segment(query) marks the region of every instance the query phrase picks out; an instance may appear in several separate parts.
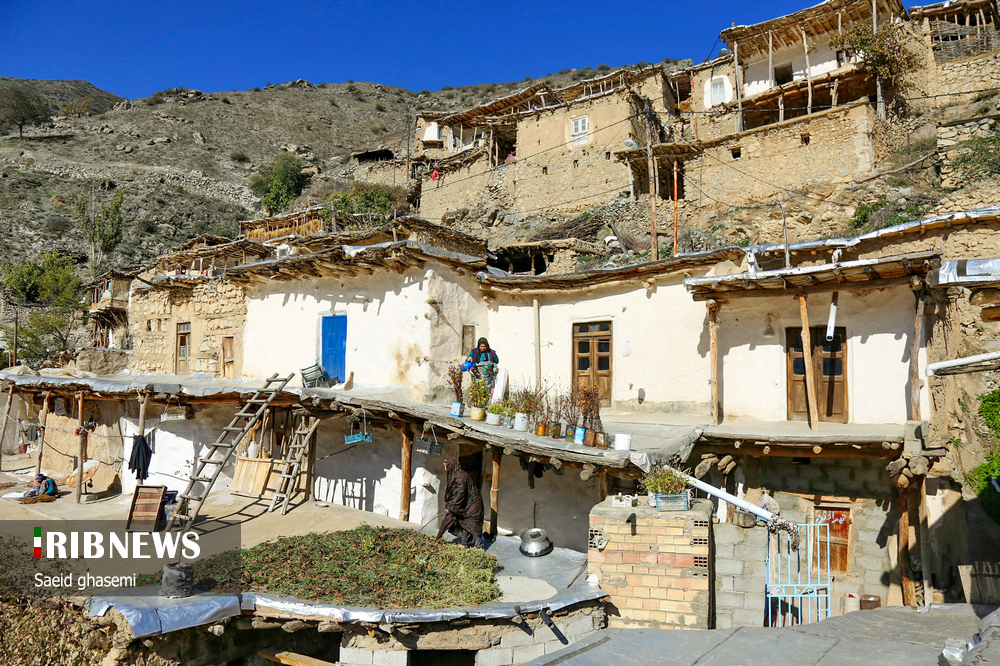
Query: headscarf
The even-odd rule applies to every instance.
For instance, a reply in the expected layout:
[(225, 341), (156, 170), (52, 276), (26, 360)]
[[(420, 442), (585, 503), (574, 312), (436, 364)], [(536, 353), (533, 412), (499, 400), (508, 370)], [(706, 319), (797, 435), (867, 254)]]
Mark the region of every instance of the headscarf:
[(459, 461), (457, 457), (446, 458), (443, 464), (446, 472), (450, 475), (456, 470), (460, 469), (460, 465)]
[(476, 350), (478, 353), (480, 345), (485, 344), (487, 348), (486, 352), (488, 353), (491, 349), (488, 340), (484, 337), (480, 337), (476, 345)]

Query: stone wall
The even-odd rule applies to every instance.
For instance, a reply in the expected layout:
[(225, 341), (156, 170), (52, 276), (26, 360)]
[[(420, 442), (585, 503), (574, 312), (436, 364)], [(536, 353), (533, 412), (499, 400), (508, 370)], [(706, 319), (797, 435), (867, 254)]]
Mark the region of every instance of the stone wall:
[[(900, 602), (896, 564), (896, 536), (898, 515), (895, 509), (896, 491), (885, 468), (886, 459), (861, 457), (839, 458), (809, 458), (809, 463), (789, 457), (768, 458), (744, 456), (739, 458), (739, 476), (746, 488), (763, 489), (772, 495), (781, 508), (780, 515), (797, 524), (815, 524), (817, 507), (849, 510), (850, 528), (846, 572), (832, 572), (831, 615), (843, 614), (846, 594), (881, 596), (883, 605)], [(736, 626), (761, 626), (764, 620), (764, 592), (766, 572), (767, 531), (761, 527), (744, 528), (725, 523), (713, 526), (715, 581), (715, 616), (718, 629)], [(717, 471), (705, 478), (708, 483), (723, 487), (728, 485)], [(747, 498), (751, 501), (760, 496), (758, 492)]]
[[(646, 504), (632, 508), (613, 508), (610, 497), (592, 509), (590, 514), (591, 546), (588, 551), (590, 573), (598, 576), (600, 586), (611, 595), (610, 627), (685, 628), (710, 628), (711, 618), (709, 542), (711, 538), (711, 503), (706, 500), (694, 500), (689, 511), (659, 512)], [(625, 522), (633, 512), (636, 517), (634, 526)], [(598, 548), (597, 540), (608, 539), (606, 546)]]
[(232, 364), (232, 377), (241, 376), (243, 357), (243, 343), (246, 309), (243, 288), (222, 279), (214, 279), (198, 283), (192, 289), (138, 288), (132, 292), (129, 314), (129, 323), (133, 344), (130, 367), (134, 372), (169, 374), (176, 372), (177, 324), (184, 322), (191, 322), (191, 358), (189, 372), (202, 372), (222, 377), (224, 372), (223, 337), (233, 337), (234, 358)]
[(514, 204), (513, 165), (502, 165), (495, 168), (491, 167), (488, 156), (484, 154), (460, 168), (441, 173), (436, 180), (432, 180), (429, 173), (422, 175), (419, 216), (432, 222), (441, 223), (443, 215), (450, 211), (455, 211), (465, 208), (484, 208), (489, 206), (506, 207)]
[[(948, 188), (955, 188), (966, 182), (965, 176), (953, 167), (952, 162), (960, 153), (962, 143), (971, 139), (983, 138), (996, 130), (1000, 114), (985, 117), (969, 119), (963, 122), (951, 123), (939, 126), (937, 130), (937, 145), (938, 157), (942, 164), (941, 168), (942, 186)], [(995, 205), (995, 200), (988, 204)]]
[(360, 162), (355, 166), (354, 180), (387, 186), (403, 186), (412, 183), (408, 179), (406, 160), (382, 160), (384, 161)]
[(708, 145), (700, 156), (685, 162), (684, 169), (686, 199), (695, 201), (699, 205), (709, 205), (719, 201), (735, 205), (745, 204), (772, 196), (779, 192), (778, 187), (801, 188), (803, 183), (843, 184), (868, 175), (874, 167), (876, 158), (872, 140), (875, 113), (867, 104), (843, 107), (740, 133)]
[[(942, 63), (937, 64), (937, 95), (952, 95), (991, 88), (1000, 87), (1000, 49), (985, 55), (952, 62)], [(942, 104), (962, 99), (961, 96), (943, 99)]]

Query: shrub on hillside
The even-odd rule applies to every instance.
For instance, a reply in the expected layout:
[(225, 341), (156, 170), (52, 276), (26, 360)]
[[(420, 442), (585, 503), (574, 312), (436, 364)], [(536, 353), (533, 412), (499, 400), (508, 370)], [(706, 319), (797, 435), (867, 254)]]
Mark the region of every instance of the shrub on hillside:
[(285, 210), (301, 192), (307, 179), (302, 172), (302, 162), (295, 154), (288, 152), (282, 152), (272, 164), (262, 165), (250, 183), (250, 188), (261, 200), (262, 204), (270, 215)]

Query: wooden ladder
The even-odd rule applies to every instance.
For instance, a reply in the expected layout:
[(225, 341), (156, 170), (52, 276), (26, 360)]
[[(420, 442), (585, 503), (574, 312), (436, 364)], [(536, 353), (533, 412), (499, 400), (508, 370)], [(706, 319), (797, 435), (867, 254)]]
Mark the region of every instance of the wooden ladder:
[[(309, 450), (309, 444), (320, 422), (318, 418), (303, 413), (298, 416), (298, 423), (283, 460), (274, 461), (279, 479), (267, 511), (272, 513), (280, 502), (281, 510), (281, 515), (285, 515), (290, 498), (295, 494), (298, 481)], [(307, 498), (310, 489), (306, 488)]]
[[(170, 531), (179, 527), (184, 531), (189, 530), (223, 468), (232, 456), (237, 446), (250, 431), (262, 418), (267, 408), (293, 377), (294, 373), (286, 377), (279, 377), (276, 373), (265, 380), (264, 386), (256, 391), (236, 413), (228, 426), (224, 427), (221, 433), (205, 455), (197, 459), (190, 476), (186, 489), (178, 497), (179, 504), (170, 517), (165, 530)], [(198, 483), (205, 483), (203, 491), (194, 490)]]

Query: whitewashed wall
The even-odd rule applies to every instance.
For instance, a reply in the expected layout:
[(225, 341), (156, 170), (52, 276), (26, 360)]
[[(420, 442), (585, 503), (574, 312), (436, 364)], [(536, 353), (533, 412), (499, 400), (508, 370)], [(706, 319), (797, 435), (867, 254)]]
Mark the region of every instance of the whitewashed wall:
[[(620, 406), (636, 406), (640, 389), (645, 390), (644, 407), (677, 412), (708, 413), (710, 396), (709, 384), (710, 372), (705, 305), (692, 300), (682, 285), (682, 275), (659, 279), (654, 289), (648, 290), (639, 284), (539, 296), (542, 357), (542, 375), (549, 383), (568, 387), (572, 374), (572, 323), (608, 320), (612, 321), (612, 400)], [(532, 300), (522, 296), (498, 296), (490, 311), (490, 341), (514, 382), (526, 380), (533, 382), (535, 373)]]
[[(846, 327), (849, 419), (851, 423), (904, 423), (908, 417), (908, 385), (909, 353), (914, 323), (914, 300), (908, 286), (889, 289), (840, 293), (836, 325)], [(784, 421), (787, 416), (787, 388), (784, 328), (801, 326), (798, 300), (788, 297), (733, 299), (721, 308), (719, 336), (719, 351), (722, 362), (721, 394), (725, 418), (745, 418), (763, 421)], [(808, 314), (811, 326), (825, 326), (829, 316), (831, 294), (809, 296)], [(772, 313), (773, 339), (763, 339), (768, 313)], [(922, 391), (922, 413), (929, 413), (927, 390)], [(926, 364), (926, 353), (921, 351), (921, 368)]]
[[(149, 476), (141, 485), (165, 485), (170, 490), (182, 491), (186, 488), (195, 458), (207, 453), (208, 448), (217, 438), (223, 427), (229, 424), (236, 409), (234, 405), (197, 407), (194, 419), (189, 420), (160, 422), (157, 417), (148, 417), (146, 423), (146, 436), (153, 436), (153, 454), (150, 462)], [(122, 494), (131, 497), (137, 483), (135, 476), (128, 468), (134, 442), (133, 437), (138, 434), (138, 419), (126, 417), (121, 419), (124, 447), (124, 459), (121, 465)], [(226, 490), (231, 486), (235, 462), (231, 460), (225, 467), (212, 489), (213, 493)], [(203, 491), (203, 484), (199, 483), (196, 488)]]
[(484, 308), (477, 300), (478, 289), (470, 275), (460, 276), (443, 266), (429, 263), (424, 269), (412, 269), (401, 275), (387, 271), (357, 278), (300, 280), (292, 282), (275, 282), (248, 291), (244, 376), (265, 377), (275, 373), (299, 372), (321, 358), (321, 322), (324, 315), (347, 314), (346, 373), (355, 372), (355, 384), (361, 386), (401, 386), (414, 401), (443, 399), (442, 378), (448, 360), (458, 360), (462, 354), (461, 345), (462, 325), (485, 319)]
[[(746, 64), (744, 91), (747, 98), (773, 88), (772, 75), (768, 68), (768, 60), (765, 52), (763, 59)], [(826, 39), (812, 40), (808, 44), (816, 49), (809, 54), (809, 72), (813, 78), (837, 69), (836, 49), (831, 48)], [(780, 67), (791, 63), (793, 72), (793, 80), (803, 79), (807, 77), (806, 59), (803, 47), (801, 43), (789, 47), (775, 49), (772, 55), (773, 67)]]

